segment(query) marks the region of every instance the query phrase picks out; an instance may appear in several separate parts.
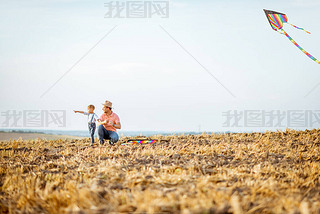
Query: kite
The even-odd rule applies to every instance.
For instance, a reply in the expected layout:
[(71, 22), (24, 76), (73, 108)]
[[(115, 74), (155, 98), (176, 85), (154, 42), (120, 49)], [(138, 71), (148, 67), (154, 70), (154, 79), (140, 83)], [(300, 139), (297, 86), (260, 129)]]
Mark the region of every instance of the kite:
[(284, 35), (296, 46), (305, 54), (314, 61), (319, 64), (320, 64), (320, 63), (317, 59), (307, 52), (292, 39), (283, 29), (283, 23), (286, 23), (296, 28), (304, 31), (309, 34), (312, 34), (302, 28), (296, 26), (287, 22), (287, 17), (285, 14), (269, 10), (265, 10), (264, 8), (264, 11), (271, 26), (273, 30), (274, 30)]
[(131, 140), (127, 140), (126, 142), (121, 143), (121, 145), (128, 145), (143, 144), (152, 144), (158, 141), (156, 140), (152, 140), (142, 139), (144, 140), (136, 139), (129, 139)]

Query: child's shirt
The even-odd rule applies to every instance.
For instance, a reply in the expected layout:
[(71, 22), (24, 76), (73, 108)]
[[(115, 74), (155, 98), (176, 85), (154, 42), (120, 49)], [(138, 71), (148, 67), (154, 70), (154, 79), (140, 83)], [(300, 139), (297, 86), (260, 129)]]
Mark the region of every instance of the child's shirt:
[(84, 115), (88, 115), (88, 123), (94, 123), (98, 120), (96, 119), (100, 119), (99, 118), (97, 114), (93, 113), (84, 112)]

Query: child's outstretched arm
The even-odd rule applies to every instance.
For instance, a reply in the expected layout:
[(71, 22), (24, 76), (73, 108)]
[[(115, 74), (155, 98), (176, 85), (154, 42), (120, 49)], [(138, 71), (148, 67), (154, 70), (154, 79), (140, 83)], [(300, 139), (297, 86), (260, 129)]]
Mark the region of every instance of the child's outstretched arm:
[(78, 111), (74, 110), (74, 113), (79, 113), (84, 114), (84, 111)]

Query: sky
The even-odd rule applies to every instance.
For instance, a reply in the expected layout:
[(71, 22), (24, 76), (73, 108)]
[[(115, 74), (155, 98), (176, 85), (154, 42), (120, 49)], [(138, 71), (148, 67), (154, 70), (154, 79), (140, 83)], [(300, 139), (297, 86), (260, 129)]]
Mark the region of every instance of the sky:
[[(61, 127), (52, 124), (42, 129), (87, 130), (85, 115), (74, 114), (72, 110), (85, 110), (89, 104), (95, 105), (97, 114), (102, 115), (102, 103), (109, 99), (113, 104), (115, 113), (119, 115), (123, 131), (215, 131), (261, 131), (291, 128), (298, 129), (320, 128), (320, 120), (310, 123), (306, 115), (311, 112), (315, 119), (319, 118), (320, 66), (305, 55), (284, 36), (272, 30), (262, 9), (275, 10), (286, 14), (289, 22), (310, 31), (311, 35), (285, 24), (284, 29), (296, 42), (315, 57), (320, 59), (320, 2), (316, 0), (274, 0), (176, 1), (169, 1), (169, 13), (167, 18), (155, 15), (149, 18), (105, 18), (108, 8), (104, 4), (111, 1), (57, 0), (42, 1), (38, 0), (21, 1), (13, 0), (1, 0), (0, 17), (0, 109), (1, 113), (0, 122), (2, 128), (18, 128), (11, 124), (7, 127), (3, 125), (5, 112), (34, 110), (39, 112), (60, 110), (66, 112), (65, 126)], [(266, 124), (260, 121), (269, 113), (278, 110), (284, 113), (286, 118), (281, 126)], [(243, 115), (238, 123), (228, 123), (227, 111)], [(253, 120), (254, 115), (258, 116), (255, 125), (248, 125), (248, 120)], [(301, 125), (292, 125), (292, 121), (298, 118)], [(230, 122), (236, 118), (229, 115)]]

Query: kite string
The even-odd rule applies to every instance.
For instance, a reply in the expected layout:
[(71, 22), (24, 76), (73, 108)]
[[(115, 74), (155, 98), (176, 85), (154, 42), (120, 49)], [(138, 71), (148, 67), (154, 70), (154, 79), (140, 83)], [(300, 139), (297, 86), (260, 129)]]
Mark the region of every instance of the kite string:
[(309, 34), (312, 34), (310, 32), (305, 30), (305, 29), (298, 27), (292, 24), (287, 22), (287, 24), (288, 24), (296, 28), (304, 31)]
[(319, 65), (320, 63), (317, 59), (307, 52), (292, 39), (283, 29), (280, 29), (281, 32), (285, 35), (286, 35), (287, 38), (297, 47), (310, 58), (314, 61), (318, 63)]

